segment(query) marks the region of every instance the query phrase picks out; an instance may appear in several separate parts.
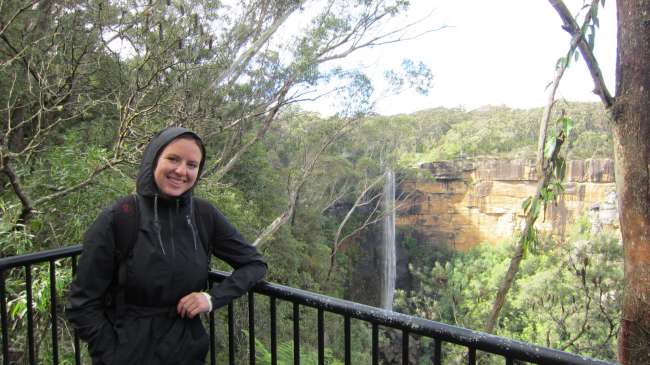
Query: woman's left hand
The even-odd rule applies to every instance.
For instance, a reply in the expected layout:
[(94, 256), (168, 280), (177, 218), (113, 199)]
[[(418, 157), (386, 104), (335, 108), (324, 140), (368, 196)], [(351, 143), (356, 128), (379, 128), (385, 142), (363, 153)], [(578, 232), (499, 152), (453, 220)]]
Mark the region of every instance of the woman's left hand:
[(210, 305), (205, 295), (199, 292), (194, 292), (187, 295), (180, 299), (177, 306), (177, 311), (178, 315), (182, 318), (188, 318), (192, 319), (197, 315), (201, 313), (208, 312), (210, 308)]

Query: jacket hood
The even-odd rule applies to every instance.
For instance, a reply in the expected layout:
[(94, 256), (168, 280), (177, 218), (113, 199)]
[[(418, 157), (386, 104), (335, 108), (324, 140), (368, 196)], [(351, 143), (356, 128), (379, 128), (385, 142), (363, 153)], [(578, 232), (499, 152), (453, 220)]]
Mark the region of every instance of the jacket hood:
[(154, 179), (154, 174), (155, 164), (160, 153), (171, 141), (183, 135), (189, 135), (201, 142), (200, 145), (202, 156), (200, 163), (196, 182), (189, 190), (182, 195), (182, 197), (189, 195), (198, 181), (202, 171), (206, 157), (205, 150), (201, 139), (197, 134), (185, 128), (179, 127), (169, 127), (158, 132), (154, 135), (145, 149), (140, 166), (136, 181), (136, 190), (139, 195), (149, 197), (161, 195)]

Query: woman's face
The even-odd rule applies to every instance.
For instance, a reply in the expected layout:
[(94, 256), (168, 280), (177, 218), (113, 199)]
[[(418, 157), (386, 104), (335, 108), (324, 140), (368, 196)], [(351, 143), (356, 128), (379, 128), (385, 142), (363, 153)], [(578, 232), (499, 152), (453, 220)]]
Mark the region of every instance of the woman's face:
[(166, 197), (178, 197), (193, 187), (197, 177), (202, 156), (201, 151), (196, 141), (190, 138), (177, 138), (168, 144), (160, 154), (158, 158), (154, 172), (154, 179), (160, 193)]

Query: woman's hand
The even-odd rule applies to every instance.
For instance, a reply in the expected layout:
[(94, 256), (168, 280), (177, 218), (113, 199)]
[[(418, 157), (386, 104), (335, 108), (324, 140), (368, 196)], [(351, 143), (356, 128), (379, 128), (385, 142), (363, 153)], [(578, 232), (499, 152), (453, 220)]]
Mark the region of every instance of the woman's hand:
[(204, 294), (199, 292), (193, 292), (180, 299), (180, 300), (177, 306), (177, 311), (178, 315), (182, 318), (186, 318), (192, 319), (197, 315), (201, 313), (208, 312), (210, 309), (210, 304), (208, 300)]

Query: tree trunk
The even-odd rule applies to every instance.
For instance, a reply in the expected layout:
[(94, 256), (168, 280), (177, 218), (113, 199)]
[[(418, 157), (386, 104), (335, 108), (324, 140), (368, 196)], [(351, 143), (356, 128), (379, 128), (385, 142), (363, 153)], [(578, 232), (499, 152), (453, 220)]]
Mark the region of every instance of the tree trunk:
[(650, 166), (650, 0), (617, 0), (618, 22), (618, 44), (616, 98), (612, 111), (616, 164), (616, 181), (618, 194), (619, 214), (624, 251), (625, 288), (618, 351), (619, 360), (622, 365), (633, 365), (650, 364)]

